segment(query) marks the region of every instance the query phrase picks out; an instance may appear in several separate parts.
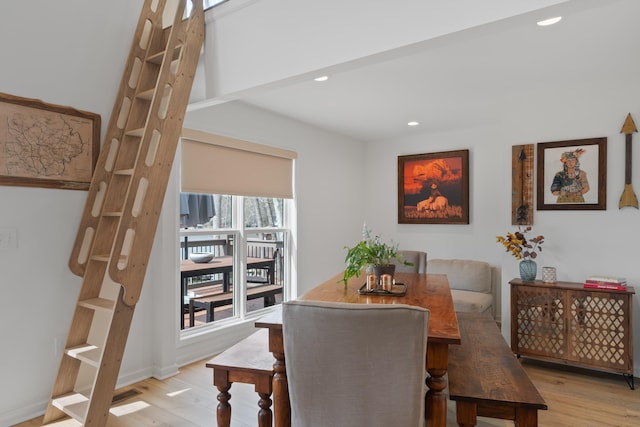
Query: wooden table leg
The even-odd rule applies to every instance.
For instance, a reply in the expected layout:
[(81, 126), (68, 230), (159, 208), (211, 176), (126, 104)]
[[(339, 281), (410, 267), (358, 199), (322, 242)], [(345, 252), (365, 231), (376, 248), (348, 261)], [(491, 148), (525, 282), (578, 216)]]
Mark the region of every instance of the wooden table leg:
[(272, 403), (273, 383), (273, 377), (270, 372), (268, 375), (261, 375), (256, 377), (254, 382), (255, 384), (255, 390), (260, 397), (258, 404), (260, 409), (258, 412), (258, 427), (272, 427), (273, 423), (273, 413), (271, 407)]
[(272, 427), (272, 415), (271, 407), (272, 401), (269, 393), (259, 393), (260, 399), (258, 404), (260, 408), (258, 415), (258, 427)]
[(515, 426), (522, 427), (538, 427), (538, 414), (537, 409), (523, 407), (521, 408), (515, 408)]
[(231, 382), (223, 385), (218, 385), (217, 387), (220, 392), (217, 397), (218, 403), (216, 412), (217, 416), (217, 423), (218, 427), (230, 427), (231, 413), (231, 407), (229, 403), (229, 400), (231, 396), (229, 392), (228, 392), (231, 386)]
[(288, 383), (286, 375), (286, 369), (284, 359), (284, 352), (280, 353), (273, 352), (276, 361), (274, 365), (273, 392), (274, 399), (274, 415), (275, 427), (290, 427), (291, 423), (290, 404), (288, 390)]
[(472, 427), (476, 426), (477, 422), (477, 404), (472, 402), (456, 401), (456, 414), (457, 422), (459, 427)]
[(446, 427), (447, 405), (447, 397), (444, 391), (447, 385), (445, 377), (448, 365), (448, 344), (429, 342), (427, 344), (427, 370), (430, 375), (426, 382), (428, 389), (425, 399), (426, 417), (426, 427)]
[(269, 336), (269, 348), (276, 360), (273, 366), (274, 371), (273, 384), (273, 396), (274, 418), (275, 427), (291, 427), (291, 414), (287, 380), (282, 329), (270, 329)]

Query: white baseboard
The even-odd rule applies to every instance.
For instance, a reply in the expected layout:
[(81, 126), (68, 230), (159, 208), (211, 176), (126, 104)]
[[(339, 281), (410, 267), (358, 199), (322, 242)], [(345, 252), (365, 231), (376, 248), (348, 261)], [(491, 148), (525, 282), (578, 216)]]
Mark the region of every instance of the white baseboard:
[(44, 414), (48, 403), (48, 399), (27, 406), (6, 412), (0, 414), (0, 426), (5, 427), (13, 426), (13, 425), (36, 418)]
[[(30, 405), (3, 413), (0, 414), (0, 427), (9, 427), (41, 416), (45, 413), (48, 403), (48, 399), (46, 399)], [(119, 377), (116, 388), (124, 387), (138, 382), (148, 378), (152, 375), (152, 370), (149, 368), (145, 368), (137, 371), (125, 374)], [(174, 374), (178, 372), (176, 366)]]

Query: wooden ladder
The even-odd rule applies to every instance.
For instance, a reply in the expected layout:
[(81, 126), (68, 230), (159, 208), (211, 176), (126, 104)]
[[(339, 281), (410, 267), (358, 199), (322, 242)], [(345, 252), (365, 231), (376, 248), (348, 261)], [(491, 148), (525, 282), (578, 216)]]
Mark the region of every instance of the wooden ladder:
[[(57, 375), (43, 422), (47, 425), (68, 415), (83, 425), (102, 426), (106, 424), (135, 307), (140, 295), (163, 201), (204, 37), (204, 13), (202, 0), (191, 0), (192, 10), (188, 18), (184, 19), (186, 0), (178, 0), (177, 5), (169, 6), (162, 0), (145, 0), (112, 114), (88, 194), (82, 218), (69, 263), (72, 273), (84, 277)], [(173, 26), (163, 26), (166, 13), (173, 17)]]

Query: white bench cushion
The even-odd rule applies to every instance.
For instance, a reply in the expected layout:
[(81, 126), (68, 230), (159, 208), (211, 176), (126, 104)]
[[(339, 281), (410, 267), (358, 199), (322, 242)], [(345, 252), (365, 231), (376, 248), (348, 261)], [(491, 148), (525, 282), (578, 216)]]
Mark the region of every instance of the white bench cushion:
[(493, 302), (493, 295), (480, 292), (451, 289), (451, 292), (455, 310), (458, 312), (482, 312), (491, 310)]
[(434, 259), (429, 261), (428, 266), (428, 273), (435, 274), (446, 274), (451, 289), (479, 292), (490, 294), (492, 293), (492, 274), (490, 265), (485, 262), (473, 260), (455, 259)]

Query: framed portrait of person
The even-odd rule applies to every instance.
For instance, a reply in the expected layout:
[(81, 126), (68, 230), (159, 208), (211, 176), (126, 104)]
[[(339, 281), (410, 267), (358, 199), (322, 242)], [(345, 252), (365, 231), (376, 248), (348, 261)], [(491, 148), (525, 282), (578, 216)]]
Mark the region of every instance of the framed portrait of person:
[(537, 143), (537, 210), (606, 210), (606, 191), (607, 137), (539, 143)]

